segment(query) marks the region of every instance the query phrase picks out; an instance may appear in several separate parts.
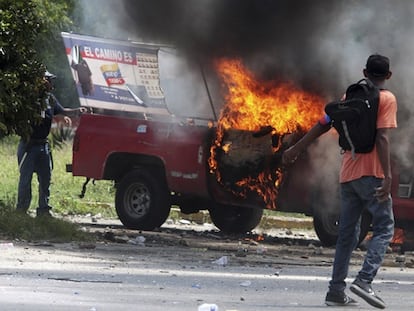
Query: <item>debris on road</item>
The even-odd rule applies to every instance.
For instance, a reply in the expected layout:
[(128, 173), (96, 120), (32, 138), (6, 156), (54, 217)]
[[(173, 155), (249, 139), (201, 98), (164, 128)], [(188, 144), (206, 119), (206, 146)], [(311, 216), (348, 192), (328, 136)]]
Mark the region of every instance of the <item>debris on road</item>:
[(215, 264), (222, 266), (226, 266), (227, 265), (229, 261), (227, 256), (223, 256), (218, 259), (213, 261), (212, 263)]

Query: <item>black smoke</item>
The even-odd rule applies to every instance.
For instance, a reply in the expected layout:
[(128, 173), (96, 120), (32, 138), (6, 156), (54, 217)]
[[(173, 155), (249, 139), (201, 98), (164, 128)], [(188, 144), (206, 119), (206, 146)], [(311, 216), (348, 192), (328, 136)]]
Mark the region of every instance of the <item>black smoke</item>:
[(190, 56), (203, 59), (210, 59), (220, 57), (240, 57), (264, 79), (288, 79), (293, 70), (296, 82), (307, 88), (315, 88), (322, 92), (321, 83), (315, 83), (315, 76), (329, 76), (328, 68), (334, 64), (326, 64), (327, 59), (324, 55), (324, 51), (319, 48), (323, 35), (343, 9), (342, 1), (326, 1), (316, 0), (308, 1), (242, 0), (137, 0), (124, 0), (123, 4), (128, 18), (121, 22), (123, 29), (132, 32), (144, 41), (156, 41), (174, 45), (186, 52)]
[(244, 56), (274, 47), (285, 49), (306, 48), (314, 38), (313, 34), (317, 34), (328, 23), (330, 18), (336, 15), (335, 10), (339, 9), (337, 2), (333, 5), (331, 1), (305, 1), (240, 0), (158, 0), (144, 1), (124, 0), (125, 11), (130, 17), (123, 26), (128, 29), (134, 29), (146, 40), (159, 40), (181, 46), (193, 52), (215, 56), (226, 55)]
[[(414, 131), (412, 119), (414, 92), (412, 85), (414, 78), (414, 71), (411, 66), (414, 53), (414, 42), (412, 38), (414, 31), (414, 2), (405, 0), (234, 0), (92, 0), (79, 2), (85, 13), (85, 22), (91, 21), (91, 17), (98, 8), (109, 7), (106, 18), (94, 17), (94, 24), (100, 23), (98, 29), (116, 39), (129, 39), (170, 44), (174, 45), (196, 60), (211, 60), (218, 57), (238, 57), (261, 78), (268, 80), (292, 81), (306, 90), (314, 91), (330, 100), (341, 96), (347, 85), (361, 78), (366, 59), (371, 53), (380, 53), (390, 57), (393, 75), (386, 86), (396, 94), (399, 105), (399, 130), (394, 145), (400, 155), (409, 155), (408, 151), (411, 147), (410, 134)], [(412, 162), (410, 155), (406, 160)]]
[(203, 59), (210, 59), (218, 57), (239, 57), (261, 77), (268, 79), (292, 80), (305, 89), (312, 90), (324, 95), (337, 97), (342, 93), (346, 85), (360, 77), (367, 57), (373, 53), (381, 53), (389, 56), (394, 67), (405, 66), (399, 64), (401, 58), (407, 58), (402, 49), (410, 39), (413, 28), (412, 15), (414, 8), (414, 3), (403, 0), (337, 0), (333, 1), (317, 0), (122, 0), (125, 15), (118, 19), (120, 27), (126, 32), (145, 41), (156, 41), (175, 45), (190, 56)]
[[(122, 0), (127, 16), (120, 20), (120, 26), (143, 40), (155, 40), (172, 44), (183, 50), (190, 56), (203, 59), (212, 59), (218, 57), (238, 57), (261, 78), (268, 80), (292, 81), (304, 89), (315, 92), (330, 100), (341, 96), (347, 85), (361, 78), (366, 60), (370, 54), (379, 53), (390, 57), (393, 75), (386, 86), (397, 95), (399, 106), (399, 126), (402, 133), (413, 130), (411, 124), (414, 94), (411, 84), (414, 79), (414, 71), (411, 67), (414, 50), (414, 42), (411, 37), (414, 32), (414, 2), (403, 0), (338, 0), (332, 1), (318, 0), (128, 0)], [(400, 154), (406, 155), (411, 143), (402, 137), (410, 137), (398, 134), (396, 147), (401, 148)]]

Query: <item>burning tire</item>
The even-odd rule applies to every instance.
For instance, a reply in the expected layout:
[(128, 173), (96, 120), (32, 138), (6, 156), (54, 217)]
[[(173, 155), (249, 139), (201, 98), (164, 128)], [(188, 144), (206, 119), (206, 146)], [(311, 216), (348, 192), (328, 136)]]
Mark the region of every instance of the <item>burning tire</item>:
[[(338, 236), (339, 214), (339, 209), (335, 212), (324, 210), (320, 208), (314, 211), (313, 222), (315, 231), (317, 235), (323, 246), (335, 246)], [(371, 226), (371, 215), (367, 212), (363, 212), (361, 219), (359, 240), (359, 244), (365, 239)]]
[(147, 230), (152, 230), (162, 225), (169, 215), (171, 206), (169, 200), (169, 195), (167, 187), (164, 182), (160, 182), (161, 178), (157, 178), (157, 175), (147, 170), (134, 170), (127, 174), (120, 182), (117, 186), (115, 198), (115, 205), (116, 211), (120, 220), (124, 226), (130, 229)]
[(222, 231), (228, 233), (245, 233), (250, 231), (256, 227), (260, 223), (263, 213), (263, 209), (234, 206), (228, 206), (220, 204), (216, 204), (209, 208), (209, 212), (212, 222)]

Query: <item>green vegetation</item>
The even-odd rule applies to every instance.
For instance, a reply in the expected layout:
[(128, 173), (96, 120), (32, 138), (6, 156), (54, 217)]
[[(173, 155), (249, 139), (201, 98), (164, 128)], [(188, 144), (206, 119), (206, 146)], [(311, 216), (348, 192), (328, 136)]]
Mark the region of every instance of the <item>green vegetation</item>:
[[(28, 240), (42, 239), (60, 241), (83, 240), (87, 238), (85, 234), (80, 233), (76, 225), (60, 219), (37, 219), (33, 217), (37, 206), (38, 194), (37, 176), (33, 175), (32, 188), (33, 196), (29, 213), (32, 217), (16, 214), (14, 210), (17, 196), (17, 186), (19, 177), (16, 153), (19, 138), (15, 136), (9, 136), (0, 140), (0, 161), (2, 165), (0, 172), (1, 185), (0, 190), (0, 236)], [(50, 205), (53, 206), (52, 212), (58, 216), (69, 215), (84, 215), (89, 214), (94, 215), (99, 214), (104, 217), (115, 218), (116, 214), (113, 204), (114, 198), (114, 190), (113, 183), (109, 181), (89, 182), (84, 199), (79, 197), (85, 178), (75, 177), (66, 172), (66, 164), (71, 163), (72, 149), (71, 141), (59, 139), (55, 142), (53, 150), (54, 168), (52, 175)], [(53, 132), (55, 137), (59, 136), (54, 128)]]
[[(75, 177), (70, 173), (66, 172), (66, 164), (71, 163), (72, 149), (72, 145), (71, 141), (67, 141), (56, 143), (52, 139), (54, 168), (52, 175), (50, 205), (53, 206), (53, 212), (65, 215), (88, 214), (94, 214), (99, 213), (107, 217), (116, 217), (115, 210), (113, 206), (114, 196), (114, 189), (112, 181), (102, 181), (90, 182), (87, 187), (86, 193), (84, 198), (79, 198), (85, 178)], [(19, 137), (14, 136), (10, 136), (0, 140), (0, 161), (3, 165), (0, 171), (0, 177), (2, 181), (2, 185), (0, 188), (0, 200), (9, 206), (15, 206), (17, 195), (17, 186), (19, 177), (16, 154), (17, 146)], [(34, 212), (37, 206), (38, 192), (37, 178), (34, 174), (32, 184), (32, 190), (33, 196), (31, 204), (30, 211)], [(52, 132), (57, 136), (55, 128)]]
[(52, 242), (86, 241), (91, 242), (95, 240), (94, 235), (81, 231), (77, 225), (57, 218), (49, 218), (45, 217), (37, 218), (33, 218), (26, 214), (17, 213), (13, 208), (6, 206), (0, 201), (0, 238), (4, 237), (9, 238), (28, 241), (46, 240)]
[(43, 22), (36, 14), (36, 5), (31, 1), (16, 1), (5, 0), (0, 3), (0, 107), (0, 137), (13, 133), (18, 133), (22, 135), (28, 135), (30, 128), (28, 120), (32, 119), (40, 113), (40, 105), (38, 105), (38, 99), (45, 90), (43, 79), (44, 68), (39, 61), (34, 47), (37, 36), (43, 31)]
[[(16, 153), (18, 138), (14, 135), (27, 136), (31, 133), (31, 122), (38, 120), (44, 104), (40, 97), (44, 96), (45, 87), (43, 79), (45, 67), (59, 76), (56, 94), (63, 106), (72, 107), (79, 105), (76, 95), (68, 67), (61, 65), (67, 62), (60, 33), (75, 28), (71, 16), (80, 0), (1, 0), (0, 5), (0, 159), (2, 166), (0, 170), (1, 185), (0, 190), (0, 235), (26, 239), (46, 238), (53, 237), (66, 239), (79, 238), (73, 225), (59, 220), (53, 220), (40, 226), (40, 220), (29, 217), (15, 215), (14, 210), (16, 199), (18, 176)], [(95, 206), (99, 206), (99, 213), (112, 216), (115, 212), (109, 203), (100, 202), (113, 202), (112, 184), (106, 183), (89, 187), (86, 199), (80, 199), (78, 195), (82, 187), (82, 180), (65, 172), (65, 164), (70, 162), (70, 146), (57, 138), (66, 133), (60, 132), (57, 137), (53, 136), (54, 146), (55, 169), (53, 174), (50, 205), (54, 206), (53, 211), (62, 214), (95, 213)], [(34, 210), (38, 199), (36, 177), (34, 175), (32, 204), (30, 211)]]

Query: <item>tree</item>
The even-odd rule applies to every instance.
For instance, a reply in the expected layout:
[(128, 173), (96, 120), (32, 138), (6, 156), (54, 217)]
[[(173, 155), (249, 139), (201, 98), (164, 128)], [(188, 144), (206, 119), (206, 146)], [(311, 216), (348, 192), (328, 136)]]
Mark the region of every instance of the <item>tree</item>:
[(60, 30), (71, 23), (68, 12), (74, 8), (74, 0), (2, 0), (0, 4), (0, 138), (6, 135), (15, 134), (25, 136), (29, 135), (31, 130), (30, 122), (35, 122), (39, 120), (43, 102), (41, 98), (44, 93), (43, 77), (45, 70), (45, 60), (51, 60), (51, 67), (57, 66), (58, 61), (56, 55), (64, 55), (63, 44), (60, 37)]
[(28, 135), (30, 128), (29, 120), (33, 119), (36, 114), (40, 116), (39, 96), (44, 89), (43, 76), (45, 69), (39, 61), (36, 54), (34, 47), (36, 37), (42, 30), (43, 25), (40, 19), (35, 15), (35, 4), (31, 1), (24, 1), (3, 0), (0, 5), (0, 137), (14, 133), (21, 135)]
[(79, 106), (79, 101), (71, 71), (69, 67), (62, 37), (60, 36), (61, 31), (76, 31), (77, 28), (72, 21), (73, 12), (81, 0), (33, 0), (36, 4), (36, 8), (37, 14), (44, 24), (43, 30), (36, 39), (35, 46), (41, 61), (47, 68), (51, 72), (57, 75), (56, 83), (56, 88), (54, 92), (62, 105), (66, 107), (74, 107)]

